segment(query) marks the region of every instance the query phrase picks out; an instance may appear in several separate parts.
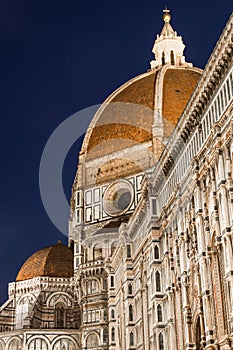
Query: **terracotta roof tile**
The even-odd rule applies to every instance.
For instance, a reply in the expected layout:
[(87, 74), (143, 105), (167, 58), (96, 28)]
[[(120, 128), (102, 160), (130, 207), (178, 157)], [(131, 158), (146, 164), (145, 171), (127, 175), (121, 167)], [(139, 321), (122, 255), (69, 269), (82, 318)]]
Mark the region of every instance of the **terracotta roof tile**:
[[(143, 143), (152, 140), (152, 129), (154, 114), (155, 87), (158, 71), (151, 71), (145, 75), (136, 77), (134, 81), (127, 83), (121, 87), (117, 93), (111, 98), (106, 107), (99, 116), (94, 127), (92, 129), (87, 149), (87, 159), (93, 159), (117, 151), (128, 148), (132, 145), (132, 141), (135, 143)], [(200, 77), (201, 73), (197, 69), (190, 67), (176, 67), (172, 68), (168, 68), (165, 72), (163, 84), (163, 100), (162, 104), (163, 112), (162, 111), (163, 118), (165, 138), (170, 136), (190, 97)], [(146, 108), (136, 107), (141, 106)]]
[(21, 281), (38, 277), (46, 276), (49, 277), (73, 277), (73, 254), (70, 248), (58, 242), (58, 244), (48, 247), (42, 249), (36, 252), (28, 258), (21, 268), (16, 278), (16, 281)]
[(178, 121), (178, 120), (182, 113), (201, 75), (201, 73), (191, 68), (172, 68), (167, 70), (165, 73), (163, 85), (163, 119), (164, 125), (165, 137), (169, 137)]

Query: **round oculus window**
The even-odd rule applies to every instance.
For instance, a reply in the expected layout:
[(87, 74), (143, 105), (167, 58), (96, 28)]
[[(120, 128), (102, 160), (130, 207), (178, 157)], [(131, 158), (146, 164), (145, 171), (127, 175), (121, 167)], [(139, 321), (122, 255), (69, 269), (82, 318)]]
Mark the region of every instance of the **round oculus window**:
[(134, 197), (134, 192), (132, 184), (129, 181), (121, 179), (123, 180), (117, 180), (110, 184), (105, 191), (103, 198), (103, 207), (105, 212), (110, 216), (118, 216), (124, 214), (131, 207)]

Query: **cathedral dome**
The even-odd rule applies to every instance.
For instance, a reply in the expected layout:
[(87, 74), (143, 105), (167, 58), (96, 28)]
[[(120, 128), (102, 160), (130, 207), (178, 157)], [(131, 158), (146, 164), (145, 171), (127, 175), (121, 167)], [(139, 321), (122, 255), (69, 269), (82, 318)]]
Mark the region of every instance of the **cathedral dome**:
[(153, 134), (154, 114), (158, 106), (158, 101), (156, 101), (156, 95), (160, 99), (159, 103), (163, 119), (164, 129), (164, 137), (168, 138), (171, 134), (189, 99), (201, 75), (201, 70), (187, 65), (175, 66), (170, 65), (151, 70), (132, 79), (119, 88), (108, 97), (97, 112), (89, 127), (88, 131), (85, 138), (82, 151), (86, 154), (87, 159), (94, 159), (97, 157), (101, 157), (113, 152), (122, 150), (135, 144), (147, 142), (153, 140)]
[[(187, 62), (183, 54), (185, 46), (182, 39), (172, 27), (170, 23), (171, 17), (168, 9), (164, 11), (164, 25), (161, 34), (157, 36), (153, 46), (154, 60), (150, 61), (151, 69), (131, 79), (114, 91), (101, 105), (95, 114), (86, 132), (79, 156), (79, 165), (75, 180), (75, 186), (82, 188), (98, 187), (121, 178), (128, 178), (152, 169), (159, 160), (162, 153), (166, 151), (167, 144), (189, 100), (195, 89), (202, 74), (202, 70)], [(90, 208), (88, 213), (93, 216)]]
[[(166, 9), (163, 16), (164, 24), (161, 34), (157, 36), (153, 46), (154, 60), (151, 61), (151, 69), (145, 73), (133, 78), (124, 84), (115, 91), (105, 100), (96, 113), (86, 133), (80, 154), (81, 156), (80, 162), (85, 161), (94, 160), (98, 158), (105, 157), (117, 152), (131, 148), (138, 145), (138, 149), (142, 148), (142, 144), (158, 159), (184, 110), (193, 92), (202, 73), (201, 69), (193, 67), (191, 63), (187, 63), (183, 54), (185, 46), (182, 39), (172, 27), (170, 23), (171, 17), (170, 11)], [(114, 167), (111, 163), (110, 170)], [(124, 168), (124, 163), (119, 166)], [(122, 163), (119, 158), (118, 163)]]
[(64, 245), (60, 241), (55, 245), (46, 247), (36, 252), (29, 257), (25, 262), (18, 273), (15, 281), (21, 281), (43, 276), (50, 277), (73, 277), (73, 254), (70, 248)]

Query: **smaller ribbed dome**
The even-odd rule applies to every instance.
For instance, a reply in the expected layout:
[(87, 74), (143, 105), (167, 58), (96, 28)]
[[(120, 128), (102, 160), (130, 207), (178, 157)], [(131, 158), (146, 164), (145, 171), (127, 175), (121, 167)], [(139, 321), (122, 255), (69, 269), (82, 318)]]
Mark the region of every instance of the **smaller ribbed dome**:
[(58, 240), (58, 244), (44, 248), (36, 252), (27, 259), (21, 268), (16, 278), (16, 281), (21, 281), (43, 276), (50, 277), (73, 277), (73, 254), (70, 248), (64, 245)]

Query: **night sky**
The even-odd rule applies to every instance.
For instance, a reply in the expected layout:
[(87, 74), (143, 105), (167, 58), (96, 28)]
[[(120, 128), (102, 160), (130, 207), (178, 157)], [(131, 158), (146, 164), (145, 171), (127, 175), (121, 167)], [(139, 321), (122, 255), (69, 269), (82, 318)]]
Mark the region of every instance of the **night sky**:
[[(62, 121), (79, 110), (102, 102), (114, 90), (127, 80), (149, 69), (149, 63), (153, 58), (151, 51), (156, 34), (161, 32), (163, 24), (162, 11), (166, 5), (170, 8), (172, 16), (171, 25), (183, 38), (186, 48), (185, 52), (186, 60), (201, 68), (204, 67), (232, 11), (232, 0), (215, 1), (165, 1), (149, 0), (144, 2), (135, 0), (101, 1), (20, 0), (0, 0), (0, 74), (1, 102), (0, 106), (1, 126), (1, 200), (0, 230), (1, 234), (0, 257), (0, 303), (7, 299), (7, 283), (14, 280), (19, 269), (27, 257), (40, 248), (56, 243), (59, 238), (66, 244), (67, 237), (60, 233), (50, 221), (44, 209), (40, 196), (38, 179), (40, 160), (45, 145), (50, 135)], [(63, 168), (63, 181), (66, 197), (70, 198), (70, 190), (76, 169), (79, 141), (70, 150)]]

